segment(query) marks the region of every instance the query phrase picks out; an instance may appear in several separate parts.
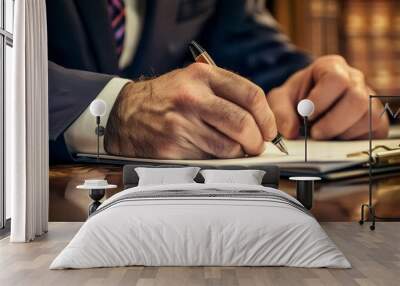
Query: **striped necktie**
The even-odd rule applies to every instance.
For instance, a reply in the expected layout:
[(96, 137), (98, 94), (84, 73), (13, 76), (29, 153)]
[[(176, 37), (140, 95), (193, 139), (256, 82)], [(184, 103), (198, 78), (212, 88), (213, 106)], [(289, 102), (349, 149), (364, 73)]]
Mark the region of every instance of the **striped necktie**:
[(110, 16), (111, 21), (111, 25), (113, 32), (116, 45), (116, 51), (118, 56), (120, 56), (122, 52), (125, 32), (125, 10), (124, 1), (122, 0), (108, 0), (108, 12)]

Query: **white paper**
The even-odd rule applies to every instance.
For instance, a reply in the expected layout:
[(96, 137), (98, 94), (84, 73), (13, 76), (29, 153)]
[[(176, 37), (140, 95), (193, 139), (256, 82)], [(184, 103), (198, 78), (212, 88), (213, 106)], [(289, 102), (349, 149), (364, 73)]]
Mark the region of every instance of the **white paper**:
[[(290, 155), (286, 155), (281, 152), (271, 143), (266, 143), (266, 148), (264, 153), (260, 156), (239, 158), (235, 159), (220, 159), (198, 160), (162, 160), (138, 158), (133, 158), (109, 155), (101, 155), (100, 157), (104, 159), (121, 160), (152, 163), (175, 164), (179, 164), (203, 166), (227, 166), (231, 165), (244, 166), (254, 166), (267, 164), (290, 163), (299, 163), (304, 162), (304, 140), (286, 140), (285, 142)], [(369, 140), (359, 140), (355, 141), (308, 141), (308, 162), (328, 163), (351, 162), (365, 162), (368, 158), (367, 156), (355, 157), (348, 157), (347, 154), (362, 151), (368, 151), (369, 145)], [(373, 146), (380, 145), (384, 145), (392, 147), (398, 147), (400, 139), (388, 139), (386, 140), (373, 140)], [(78, 154), (78, 157), (96, 157), (95, 154)]]

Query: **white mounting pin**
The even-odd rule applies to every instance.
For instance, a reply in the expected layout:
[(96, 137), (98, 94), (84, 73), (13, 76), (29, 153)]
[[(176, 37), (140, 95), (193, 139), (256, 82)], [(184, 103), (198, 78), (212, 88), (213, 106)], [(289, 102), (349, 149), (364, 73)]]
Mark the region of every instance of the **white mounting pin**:
[(106, 115), (107, 105), (105, 101), (100, 99), (95, 99), (90, 105), (89, 109), (91, 114), (96, 118), (96, 124), (97, 126), (95, 130), (95, 134), (97, 135), (97, 160), (99, 160), (99, 154), (100, 136), (103, 136), (105, 132), (105, 128), (104, 127), (100, 125), (100, 117)]
[(304, 127), (305, 148), (305, 162), (307, 162), (307, 142), (308, 136), (307, 131), (308, 117), (312, 115), (315, 109), (314, 103), (311, 100), (307, 99), (303, 99), (298, 103), (297, 108), (298, 113), (303, 117)]

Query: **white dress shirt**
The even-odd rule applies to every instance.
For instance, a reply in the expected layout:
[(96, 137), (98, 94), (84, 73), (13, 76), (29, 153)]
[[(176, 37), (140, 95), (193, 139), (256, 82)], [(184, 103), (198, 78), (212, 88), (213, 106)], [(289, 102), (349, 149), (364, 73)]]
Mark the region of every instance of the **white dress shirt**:
[[(125, 33), (124, 37), (123, 50), (118, 63), (120, 69), (127, 67), (132, 61), (139, 43), (140, 37), (142, 31), (145, 8), (145, 0), (124, 0), (125, 4)], [(96, 123), (95, 117), (91, 114), (88, 107), (73, 123), (64, 133), (65, 142), (70, 152), (75, 153), (88, 153), (93, 154), (97, 153), (97, 137), (95, 133)], [(132, 80), (115, 77), (108, 82), (108, 83), (98, 95), (95, 99), (101, 99), (105, 101), (107, 105), (107, 111), (105, 115), (101, 117), (101, 125), (106, 126), (110, 113), (115, 101), (123, 87)], [(100, 154), (106, 154), (103, 141), (104, 137), (100, 142)]]

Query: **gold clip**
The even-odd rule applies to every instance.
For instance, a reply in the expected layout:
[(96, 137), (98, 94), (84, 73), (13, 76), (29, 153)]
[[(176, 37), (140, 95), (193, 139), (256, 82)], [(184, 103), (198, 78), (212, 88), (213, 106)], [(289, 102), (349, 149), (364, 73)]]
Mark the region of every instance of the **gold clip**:
[[(399, 147), (395, 148), (391, 148), (384, 145), (378, 145), (372, 148), (371, 152), (375, 152), (379, 149), (384, 149), (385, 151), (389, 151), (400, 150), (400, 145), (399, 143)], [(356, 157), (360, 156), (365, 155), (369, 156), (369, 151), (359, 151), (361, 152), (356, 152), (347, 154), (348, 159), (349, 158), (352, 157)]]

